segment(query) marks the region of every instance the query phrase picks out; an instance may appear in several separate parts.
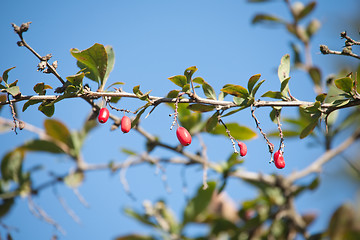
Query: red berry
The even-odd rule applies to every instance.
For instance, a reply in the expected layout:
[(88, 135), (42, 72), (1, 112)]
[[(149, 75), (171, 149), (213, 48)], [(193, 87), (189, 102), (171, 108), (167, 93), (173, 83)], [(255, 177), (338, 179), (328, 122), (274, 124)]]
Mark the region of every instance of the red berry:
[(191, 144), (192, 139), (190, 134), (187, 130), (186, 128), (182, 127), (178, 127), (177, 131), (176, 132), (177, 137), (179, 141), (183, 146), (187, 146)]
[(128, 133), (130, 131), (131, 127), (131, 121), (129, 117), (125, 116), (123, 116), (121, 120), (121, 129), (123, 133)]
[(101, 108), (98, 116), (98, 120), (100, 123), (104, 123), (108, 120), (109, 116), (109, 110), (106, 108)]
[(246, 155), (247, 153), (247, 148), (246, 144), (242, 142), (238, 142), (238, 145), (240, 149), (240, 156), (242, 156), (242, 157)]
[(274, 155), (274, 160), (275, 166), (279, 169), (281, 169), (285, 167), (285, 163), (283, 155), (281, 151), (279, 150), (275, 152)]

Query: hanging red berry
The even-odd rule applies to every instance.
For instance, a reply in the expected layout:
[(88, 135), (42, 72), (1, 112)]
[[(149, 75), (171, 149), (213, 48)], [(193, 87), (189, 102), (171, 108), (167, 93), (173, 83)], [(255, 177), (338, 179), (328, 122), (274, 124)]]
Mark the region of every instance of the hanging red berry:
[(130, 131), (131, 127), (131, 121), (129, 117), (125, 116), (123, 116), (121, 120), (121, 131), (124, 133), (128, 133)]
[(106, 108), (101, 108), (99, 112), (98, 119), (98, 120), (100, 123), (104, 123), (108, 120), (109, 116), (109, 110)]
[(275, 152), (274, 155), (274, 160), (275, 166), (279, 169), (281, 169), (285, 167), (285, 163), (283, 155), (281, 151), (282, 150), (279, 150)]
[(241, 142), (238, 141), (238, 145), (240, 149), (240, 156), (242, 156), (242, 157), (246, 155), (247, 153), (247, 147), (245, 143)]
[(177, 137), (179, 141), (183, 146), (187, 146), (191, 144), (192, 138), (190, 134), (186, 128), (182, 127), (178, 127), (176, 133)]

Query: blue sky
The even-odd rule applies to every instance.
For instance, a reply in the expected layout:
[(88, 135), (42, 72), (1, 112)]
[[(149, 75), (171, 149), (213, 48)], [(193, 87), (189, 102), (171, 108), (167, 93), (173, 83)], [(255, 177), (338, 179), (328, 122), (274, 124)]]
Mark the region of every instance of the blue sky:
[[(17, 35), (13, 33), (10, 23), (32, 22), (29, 32), (24, 34), (26, 41), (42, 55), (52, 53), (53, 59), (59, 62), (58, 72), (64, 77), (74, 74), (78, 71), (75, 60), (70, 53), (71, 48), (85, 49), (96, 43), (113, 46), (116, 58), (115, 66), (107, 84), (119, 81), (125, 82), (123, 90), (131, 92), (133, 86), (140, 85), (144, 92), (152, 89), (152, 95), (164, 96), (175, 87), (167, 78), (182, 73), (186, 67), (196, 65), (199, 70), (195, 75), (203, 77), (218, 92), (226, 82), (245, 86), (250, 76), (260, 73), (266, 81), (262, 87), (262, 93), (269, 89), (274, 90), (279, 88), (276, 70), (282, 55), (292, 52), (288, 43), (294, 40), (283, 28), (256, 26), (251, 25), (251, 19), (256, 13), (265, 12), (276, 14), (285, 18), (289, 17), (283, 1), (276, 1), (265, 4), (250, 4), (245, 1), (109, 1), (16, 1), (2, 0), (0, 4), (0, 24), (1, 48), (0, 71), (16, 66), (10, 73), (10, 80), (19, 79), (19, 85), (23, 94), (33, 94), (33, 86), (38, 82), (44, 82), (56, 88), (60, 84), (55, 77), (36, 72), (37, 59), (24, 48), (16, 47)], [(167, 175), (171, 193), (165, 191), (161, 177), (155, 174), (155, 168), (147, 166), (137, 166), (128, 170), (127, 179), (136, 198), (135, 202), (125, 194), (117, 174), (113, 175), (106, 171), (89, 173), (79, 190), (89, 203), (90, 209), (81, 205), (69, 188), (59, 185), (57, 191), (80, 218), (82, 223), (78, 225), (68, 215), (54, 196), (53, 189), (49, 188), (33, 199), (68, 232), (59, 239), (111, 239), (118, 235), (138, 231), (149, 232), (121, 212), (126, 205), (140, 210), (143, 199), (154, 201), (161, 198), (171, 205), (178, 217), (186, 201), (182, 189), (181, 167), (167, 166)], [(321, 0), (310, 19), (315, 16), (324, 24), (312, 44), (312, 54), (314, 63), (322, 68), (325, 76), (338, 70), (334, 56), (325, 57), (319, 54), (318, 47), (321, 43), (337, 50), (344, 44), (338, 37), (340, 32), (346, 30), (353, 36), (357, 36), (356, 26), (349, 27), (350, 17), (355, 15), (359, 5), (356, 0), (348, 0), (346, 4)], [(316, 231), (322, 229), (328, 216), (343, 201), (354, 201), (357, 186), (337, 173), (338, 165), (345, 162), (339, 158), (326, 165), (321, 185), (317, 192), (306, 194), (299, 199), (297, 206), (301, 212), (316, 211), (320, 216), (311, 230)], [(124, 161), (127, 157), (119, 151), (123, 147), (140, 151), (144, 149), (144, 141), (135, 131), (126, 135), (109, 131), (110, 123), (97, 128), (86, 142), (83, 153), (86, 161), (93, 163), (107, 162), (111, 160)], [(16, 206), (4, 220), (6, 224), (17, 226), (20, 231), (14, 234), (15, 239), (47, 239), (54, 233), (53, 227), (37, 219), (29, 212), (26, 199), (18, 199)], [(285, 175), (304, 167), (321, 154), (322, 149), (309, 140), (297, 140), (286, 140), (287, 168), (280, 173)], [(79, 99), (63, 101), (57, 105), (54, 118), (61, 119), (71, 130), (80, 128), (90, 110), (89, 105)], [(172, 144), (176, 144), (175, 131), (168, 130), (173, 120), (167, 116), (171, 111), (165, 106), (161, 106), (147, 119), (142, 121), (143, 127)], [(42, 154), (28, 154), (25, 163), (26, 168), (39, 164), (46, 166), (44, 173), (39, 172), (34, 181), (35, 186), (45, 179), (49, 170), (65, 172), (73, 166), (67, 158)], [(271, 173), (276, 172), (274, 167), (268, 164), (267, 146), (259, 136), (256, 140), (247, 142), (249, 152), (243, 167), (250, 170)], [(314, 96), (309, 78), (302, 71), (293, 71), (290, 86), (293, 95), (300, 99), (312, 101)], [(205, 134), (204, 138), (209, 147), (209, 155), (213, 161), (225, 160), (232, 150), (231, 142), (223, 137), (211, 137)], [(8, 150), (35, 136), (27, 131), (16, 135), (10, 131), (0, 135), (0, 156)], [(239, 180), (231, 180), (227, 192), (237, 202), (255, 197), (256, 192)], [(202, 171), (198, 168), (194, 167), (185, 172), (188, 189), (190, 197), (201, 182)], [(33, 106), (20, 115), (21, 119), (42, 128), (44, 116)], [(256, 130), (249, 111), (242, 111), (227, 121), (237, 121)], [(269, 131), (275, 128), (268, 118), (269, 109), (258, 109), (257, 114), (265, 130)], [(135, 110), (142, 103), (132, 100), (122, 100), (118, 107)], [(157, 156), (173, 156), (169, 151), (154, 151)], [(199, 142), (195, 139), (189, 150), (199, 150)], [(0, 116), (11, 118), (9, 111), (4, 107)], [(285, 114), (289, 117), (295, 113), (295, 109), (286, 109)], [(350, 149), (346, 155), (350, 156), (356, 149)]]

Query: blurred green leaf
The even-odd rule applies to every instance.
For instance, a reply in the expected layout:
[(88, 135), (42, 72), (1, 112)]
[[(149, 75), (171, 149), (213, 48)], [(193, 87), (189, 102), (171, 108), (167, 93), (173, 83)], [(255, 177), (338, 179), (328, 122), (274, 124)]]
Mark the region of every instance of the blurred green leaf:
[(64, 178), (64, 183), (71, 188), (76, 188), (80, 186), (84, 179), (84, 173), (81, 171), (76, 171), (71, 173)]
[(322, 78), (320, 69), (316, 67), (311, 67), (309, 70), (309, 74), (313, 82), (316, 86), (321, 86), (321, 80)]
[(70, 132), (66, 126), (61, 122), (57, 120), (53, 119), (46, 119), (44, 122), (44, 127), (47, 134), (48, 135), (57, 140), (64, 143), (71, 148), (73, 147), (73, 144), (72, 144)]
[(318, 101), (322, 103), (325, 101), (327, 94), (325, 93), (321, 94), (320, 94), (316, 97), (316, 101)]
[(42, 100), (28, 100), (23, 106), (22, 111), (24, 112), (29, 106), (34, 105), (38, 103), (42, 102)]
[(239, 85), (228, 84), (224, 86), (225, 87), (221, 89), (221, 91), (234, 96), (239, 97), (246, 99), (249, 95), (248, 91), (243, 87)]
[[(257, 135), (254, 131), (247, 127), (246, 126), (242, 126), (237, 123), (227, 123), (226, 125), (229, 130), (234, 138), (238, 140), (249, 140), (256, 137)], [(220, 134), (225, 136), (228, 137), (228, 135), (223, 125), (222, 124), (218, 124), (212, 132), (211, 130), (211, 134), (216, 134), (216, 135)]]
[(207, 132), (212, 132), (215, 128), (218, 123), (218, 118), (219, 114), (217, 111), (207, 120), (206, 125), (206, 127), (205, 128)]
[(291, 43), (290, 45), (293, 51), (294, 60), (294, 64), (297, 65), (301, 64), (302, 63), (301, 56), (301, 51), (298, 45), (292, 42)]
[(284, 22), (283, 20), (276, 16), (271, 15), (267, 14), (257, 14), (252, 20), (252, 24), (263, 23), (269, 23), (276, 24), (280, 23), (283, 24)]
[(216, 108), (212, 105), (202, 104), (192, 104), (188, 106), (188, 110), (189, 109), (196, 112), (207, 112), (212, 111)]
[(318, 123), (318, 119), (319, 119), (321, 115), (319, 114), (318, 114), (314, 116), (312, 122), (303, 129), (300, 134), (300, 139), (302, 139), (306, 137), (311, 133), (312, 133), (314, 129), (317, 125)]
[(156, 228), (157, 227), (150, 219), (149, 220), (150, 216), (146, 215), (141, 215), (143, 214), (138, 213), (132, 209), (130, 208), (125, 208), (124, 211), (127, 215), (145, 224)]
[(320, 21), (316, 19), (312, 19), (314, 20), (311, 20), (307, 26), (306, 31), (307, 36), (310, 38), (320, 29), (321, 25)]
[(23, 150), (19, 149), (14, 149), (6, 154), (1, 161), (1, 173), (2, 179), (7, 180), (12, 180), (18, 183), (21, 178), (22, 170), (22, 165), (25, 154)]
[(348, 239), (345, 234), (347, 233), (353, 224), (354, 218), (355, 218), (354, 214), (354, 210), (348, 205), (344, 204), (337, 209), (332, 216), (327, 231), (330, 238), (331, 239)]
[(131, 124), (131, 128), (134, 128), (138, 123), (142, 114), (144, 113), (148, 106), (147, 104), (142, 110), (137, 113), (136, 117), (132, 120)]
[(345, 78), (336, 79), (334, 82), (336, 86), (336, 87), (345, 92), (350, 93), (352, 89), (353, 81), (350, 77), (343, 77)]
[(300, 12), (298, 16), (297, 15), (298, 20), (300, 20), (305, 17), (312, 12), (316, 5), (316, 2), (314, 1), (312, 2), (311, 2), (305, 6), (303, 10)]
[(199, 188), (197, 194), (188, 202), (186, 207), (185, 207), (183, 219), (183, 225), (185, 225), (190, 222), (196, 222), (196, 218), (204, 211), (205, 211), (210, 201), (216, 186), (216, 182), (208, 182), (208, 188), (205, 190), (202, 189), (202, 186)]
[(25, 150), (28, 151), (39, 151), (53, 153), (64, 153), (62, 149), (55, 143), (51, 141), (46, 140), (34, 139), (32, 140), (26, 142), (26, 143), (19, 147), (19, 149)]
[(174, 76), (167, 78), (178, 86), (183, 87), (187, 84), (187, 80), (185, 76), (183, 75), (178, 75)]
[(135, 234), (129, 234), (131, 235), (121, 236), (114, 239), (117, 240), (155, 240), (157, 239), (150, 236), (141, 235)]

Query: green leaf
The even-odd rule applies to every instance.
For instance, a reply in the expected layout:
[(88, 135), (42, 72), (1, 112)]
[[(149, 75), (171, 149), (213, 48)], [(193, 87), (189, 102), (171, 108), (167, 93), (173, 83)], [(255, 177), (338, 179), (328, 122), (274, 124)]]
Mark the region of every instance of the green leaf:
[(178, 75), (174, 76), (167, 78), (178, 86), (183, 87), (187, 84), (187, 80), (185, 76), (183, 75)]
[(121, 236), (114, 239), (117, 240), (155, 240), (157, 239), (149, 236), (135, 234), (131, 234), (129, 235)]
[(348, 232), (350, 227), (353, 226), (354, 221), (355, 217), (355, 212), (353, 208), (346, 204), (345, 204), (341, 206), (333, 213), (333, 214), (330, 220), (327, 232), (331, 240), (332, 239), (348, 239), (345, 234)]
[(183, 219), (183, 225), (185, 225), (189, 222), (196, 222), (196, 218), (204, 211), (205, 211), (207, 207), (211, 200), (214, 191), (216, 186), (216, 182), (208, 182), (208, 188), (205, 190), (202, 189), (202, 187), (199, 188), (197, 194), (188, 202), (186, 207), (185, 207)]
[(266, 80), (263, 80), (259, 82), (254, 88), (251, 93), (251, 96), (254, 97), (255, 97), (255, 95), (257, 92), (259, 88), (265, 81)]
[(316, 2), (312, 1), (314, 2), (311, 2), (305, 6), (303, 10), (301, 11), (297, 17), (298, 20), (300, 20), (305, 17), (312, 12), (316, 5)]
[[(278, 76), (281, 83), (282, 83), (287, 79), (289, 78), (290, 68), (290, 56), (288, 53), (281, 58), (281, 62), (278, 68)], [(286, 87), (280, 92), (286, 92), (286, 95), (288, 91), (288, 87)]]
[(216, 112), (207, 120), (206, 124), (205, 129), (207, 132), (212, 132), (214, 130), (218, 123), (218, 118), (219, 114), (220, 113)]
[(71, 136), (70, 132), (66, 126), (61, 122), (57, 120), (53, 119), (46, 119), (44, 122), (44, 127), (47, 134), (48, 135), (55, 139), (60, 141), (66, 144), (67, 146), (72, 147), (73, 147), (72, 141), (71, 140)]
[(84, 72), (85, 76), (89, 79), (99, 84), (99, 79), (97, 75), (90, 69), (84, 64), (78, 61), (77, 60), (77, 65), (81, 70), (80, 69), (79, 74), (80, 72)]
[(132, 128), (134, 128), (137, 124), (139, 121), (141, 116), (145, 111), (147, 109), (147, 105), (146, 107), (144, 107), (141, 111), (137, 113), (136, 117), (132, 120), (131, 127)]
[(283, 97), (281, 93), (282, 92), (280, 92), (269, 91), (265, 93), (260, 97), (267, 97), (277, 99), (282, 99)]
[(248, 92), (251, 93), (253, 89), (253, 88), (259, 79), (260, 79), (261, 75), (262, 74), (255, 74), (257, 75), (253, 75), (252, 78), (251, 76), (248, 82)]
[(42, 102), (42, 100), (28, 100), (23, 106), (22, 111), (24, 112), (29, 106), (34, 105), (38, 103)]
[(9, 84), (9, 87), (12, 87), (17, 85), (18, 81), (19, 80), (15, 80), (13, 83)]
[(309, 74), (313, 82), (316, 86), (321, 86), (321, 80), (322, 78), (320, 69), (316, 67), (311, 67), (309, 70)]
[(126, 83), (120, 82), (117, 82), (113, 83), (106, 88), (108, 89), (113, 86), (119, 85), (123, 85)]
[(216, 94), (213, 88), (206, 82), (202, 85), (202, 88), (205, 95), (208, 99), (211, 99), (216, 100)]
[(115, 54), (113, 49), (112, 46), (105, 46), (105, 48), (107, 55), (107, 64), (106, 73), (104, 79), (107, 80), (114, 67), (115, 61)]
[(76, 171), (71, 173), (64, 178), (64, 183), (71, 188), (76, 188), (80, 186), (84, 179), (84, 173), (81, 171)]
[(285, 79), (281, 82), (281, 92), (282, 96), (286, 98), (288, 96), (288, 92), (289, 86), (288, 88), (288, 83), (290, 79), (290, 77), (289, 77)]
[(6, 88), (5, 91), (12, 95), (14, 97), (16, 97), (20, 95), (21, 93), (19, 87), (20, 86), (11, 86), (13, 87)]
[(270, 23), (275, 24), (282, 23), (280, 24), (284, 23), (284, 21), (276, 16), (265, 14), (258, 14), (253, 18), (252, 23), (252, 24), (263, 23)]
[(187, 108), (193, 111), (198, 112), (207, 112), (212, 111), (216, 108), (215, 107), (211, 105), (201, 104), (192, 104), (187, 107)]
[(48, 117), (54, 116), (53, 115), (55, 110), (55, 106), (53, 104), (49, 105), (48, 106), (49, 102), (48, 101), (44, 101), (39, 105), (38, 110), (40, 111)]
[(72, 75), (65, 78), (71, 83), (71, 84), (75, 86), (80, 86), (78, 87), (82, 86), (82, 82), (85, 75), (82, 71), (81, 73), (75, 74), (77, 75)]
[(23, 145), (18, 148), (23, 150), (30, 151), (37, 151), (53, 153), (64, 153), (62, 149), (55, 143), (51, 141), (45, 140), (35, 139), (27, 142)]
[(144, 94), (142, 92), (140, 89), (140, 85), (138, 85), (133, 88), (133, 93), (141, 100), (145, 101), (149, 101), (149, 95), (151, 91), (151, 90)]
[(294, 44), (292, 41), (291, 44), (290, 44), (293, 51), (294, 60), (294, 64), (297, 65), (302, 63), (301, 57), (300, 52), (301, 54), (301, 51), (297, 44)]
[(221, 91), (237, 97), (240, 97), (246, 99), (249, 95), (248, 91), (243, 87), (239, 85), (228, 84), (224, 86), (225, 87), (221, 89)]
[(345, 78), (336, 79), (334, 82), (336, 86), (336, 87), (345, 92), (350, 93), (352, 89), (353, 84), (353, 80), (349, 77), (343, 77)]
[(327, 94), (325, 93), (321, 93), (323, 94), (319, 94), (316, 98), (316, 100), (322, 103), (325, 101)]
[(126, 214), (142, 223), (143, 223), (150, 226), (155, 227), (156, 227), (156, 223), (155, 225), (149, 218), (151, 218), (147, 215), (144, 215), (140, 214), (132, 209), (130, 208), (125, 208), (124, 211)]
[(319, 114), (314, 117), (313, 118), (312, 122), (303, 129), (300, 134), (300, 139), (302, 139), (306, 137), (311, 133), (312, 133), (315, 127), (317, 126), (319, 117), (322, 115)]
[(306, 33), (309, 38), (310, 38), (320, 29), (321, 25), (320, 21), (318, 19), (314, 19), (310, 21), (306, 28)]
[(108, 54), (104, 46), (100, 44), (96, 43), (93, 46), (87, 49), (81, 51), (77, 49), (74, 48), (70, 50), (71, 53), (73, 57), (74, 57), (86, 67), (95, 77), (95, 81), (99, 83), (99, 87), (105, 84), (108, 65)]
[(34, 87), (35, 88), (33, 88), (36, 93), (40, 95), (44, 95), (46, 94), (46, 90), (48, 89), (52, 89), (52, 87), (48, 85), (45, 85), (42, 81), (41, 83), (37, 83)]
[(186, 76), (187, 83), (190, 83), (190, 80), (193, 74), (198, 70), (196, 66), (194, 66), (187, 68), (184, 72), (185, 78)]
[(12, 180), (18, 183), (21, 178), (22, 172), (22, 165), (25, 154), (23, 150), (17, 149), (12, 150), (14, 151), (9, 152), (5, 155), (1, 161), (1, 173), (2, 179), (6, 180)]
[[(227, 123), (226, 125), (229, 130), (230, 130), (231, 134), (235, 139), (242, 140), (248, 140), (253, 138), (257, 136), (255, 132), (249, 128), (245, 126), (242, 126), (237, 123)], [(225, 136), (228, 137), (228, 135), (223, 125), (219, 123), (211, 133), (216, 135), (220, 134)]]
[(10, 68), (4, 71), (2, 77), (3, 81), (7, 84), (8, 76), (9, 71), (10, 71), (16, 67), (11, 67), (13, 68)]

